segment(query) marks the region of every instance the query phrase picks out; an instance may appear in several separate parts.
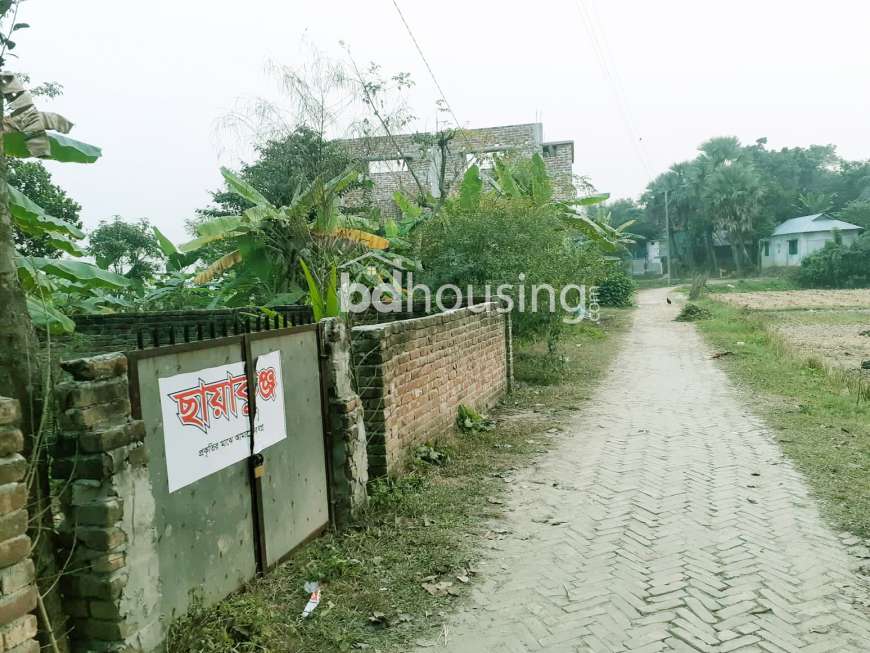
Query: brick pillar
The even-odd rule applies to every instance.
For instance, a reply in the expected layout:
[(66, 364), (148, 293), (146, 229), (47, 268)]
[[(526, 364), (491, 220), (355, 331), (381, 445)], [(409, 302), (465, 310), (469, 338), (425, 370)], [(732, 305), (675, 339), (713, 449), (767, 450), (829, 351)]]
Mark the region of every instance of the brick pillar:
[(19, 427), (21, 415), (18, 400), (0, 397), (0, 650), (11, 653), (35, 653), (40, 650), (36, 640), (37, 622), (33, 613), (37, 604), (37, 594), (34, 565), (30, 556), (31, 540), (25, 533), (28, 523), (26, 485), (23, 481), (26, 471), (26, 462), (20, 453), (23, 447), (23, 435)]
[(68, 571), (61, 580), (65, 609), (73, 619), (72, 646), (75, 651), (154, 651), (159, 646), (163, 633), (158, 617), (159, 586), (156, 541), (153, 524), (154, 504), (143, 443), (144, 423), (132, 419), (128, 390), (126, 358), (120, 353), (62, 362), (61, 367), (73, 377), (56, 386), (60, 432), (57, 440), (52, 474), (55, 479), (67, 481), (60, 498), (65, 520), (60, 528), (61, 560), (69, 559)]
[(368, 463), (362, 403), (354, 388), (350, 333), (348, 328), (340, 319), (330, 318), (321, 323), (324, 351), (327, 357), (325, 369), (327, 377), (329, 424), (332, 432), (332, 451), (326, 453), (331, 456), (332, 466), (331, 493), (335, 518), (339, 525), (346, 523), (357, 510), (365, 506), (367, 501)]
[(352, 331), (352, 342), (353, 362), (357, 391), (362, 403), (367, 442), (367, 474), (370, 479), (386, 475), (388, 468), (386, 427), (389, 414), (391, 397), (386, 396), (384, 378), (386, 357), (382, 349), (383, 325), (374, 324), (354, 327)]

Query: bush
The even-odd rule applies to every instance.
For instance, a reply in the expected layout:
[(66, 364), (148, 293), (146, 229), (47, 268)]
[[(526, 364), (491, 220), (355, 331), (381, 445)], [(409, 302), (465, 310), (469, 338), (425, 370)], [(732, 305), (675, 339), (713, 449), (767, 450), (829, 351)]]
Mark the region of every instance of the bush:
[(849, 246), (843, 245), (840, 238), (826, 244), (824, 248), (806, 257), (802, 262), (798, 276), (798, 280), (801, 285), (808, 287), (849, 288), (870, 286), (870, 233), (864, 233)]
[[(446, 284), (456, 284), (465, 295), (470, 285), (478, 296), (483, 294), (484, 286), (489, 284), (494, 297), (502, 284), (511, 284), (514, 302), (513, 323), (514, 334), (520, 339), (545, 338), (554, 344), (562, 329), (565, 312), (561, 309), (558, 294), (560, 289), (570, 284), (590, 286), (599, 284), (606, 276), (608, 265), (599, 251), (592, 246), (576, 244), (551, 207), (534, 205), (531, 200), (483, 194), (479, 206), (472, 210), (464, 209), (457, 203), (448, 204), (438, 216), (421, 228), (421, 260), (424, 271), (422, 281), (433, 289)], [(538, 292), (538, 310), (533, 312), (533, 286), (548, 284), (555, 289), (555, 313), (549, 310), (549, 294), (545, 291)], [(521, 294), (525, 307), (523, 312), (517, 310)], [(576, 303), (576, 298), (569, 297), (570, 303)]]
[(599, 303), (604, 306), (619, 307), (628, 307), (632, 305), (633, 294), (636, 289), (636, 285), (632, 278), (619, 266), (615, 265), (611, 265), (603, 281), (601, 281), (598, 287), (598, 293)]
[(707, 309), (692, 303), (687, 303), (675, 319), (676, 321), (687, 322), (710, 319), (712, 316), (711, 312)]

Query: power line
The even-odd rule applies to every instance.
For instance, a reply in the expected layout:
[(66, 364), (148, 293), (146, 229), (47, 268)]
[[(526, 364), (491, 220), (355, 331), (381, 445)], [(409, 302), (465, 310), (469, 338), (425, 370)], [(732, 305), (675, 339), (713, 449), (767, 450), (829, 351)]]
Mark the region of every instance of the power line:
[(472, 145), (464, 131), (460, 122), (448, 100), (432, 68), (403, 13), (396, 0), (391, 0), (404, 26), (416, 49), (428, 71), (438, 91), (445, 106), (456, 124), (458, 130), (464, 140), (474, 156), (477, 156)]
[[(628, 105), (624, 98), (624, 91), (615, 69), (609, 64), (607, 43), (602, 29), (596, 26), (595, 18), (582, 0), (575, 0), (575, 6), (587, 32), (595, 55), (607, 81), (610, 83), (612, 92), (621, 118), (636, 155), (648, 177), (652, 178), (652, 172), (645, 155), (641, 140), (635, 129)], [(597, 32), (601, 32), (601, 38)]]

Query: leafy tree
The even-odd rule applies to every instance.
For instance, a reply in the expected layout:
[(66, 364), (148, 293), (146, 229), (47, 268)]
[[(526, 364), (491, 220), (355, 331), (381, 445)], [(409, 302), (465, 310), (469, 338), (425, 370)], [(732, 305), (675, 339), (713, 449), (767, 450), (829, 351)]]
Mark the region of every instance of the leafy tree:
[[(535, 154), (531, 159), (511, 161), (495, 158), (495, 178), (486, 189), (476, 165), (469, 166), (457, 195), (445, 200), (442, 209), (420, 226), (421, 259), (424, 279), (430, 287), (455, 283), (464, 293), (470, 284), (480, 294), (488, 283), (494, 294), (500, 284), (513, 284), (516, 303), (522, 297), (527, 306), (532, 306), (533, 285), (548, 284), (557, 291), (570, 284), (595, 285), (607, 277), (607, 268), (601, 249), (618, 249), (634, 241), (624, 230), (631, 222), (614, 227), (610, 223), (610, 215), (596, 217), (586, 214), (585, 209), (607, 200), (606, 193), (566, 202), (553, 201), (552, 187), (541, 157)], [(552, 353), (562, 328), (564, 314), (558, 309), (552, 313), (548, 307), (535, 311), (514, 312), (515, 332), (521, 337), (545, 336)]]
[(547, 293), (538, 294), (543, 308), (535, 312), (528, 309), (522, 312), (516, 310), (521, 295), (526, 307), (532, 306), (532, 289), (533, 285), (548, 284), (558, 290), (568, 284), (596, 285), (604, 277), (605, 263), (600, 251), (592, 243), (580, 244), (574, 240), (562, 220), (550, 206), (537, 206), (527, 197), (507, 197), (484, 192), (478, 204), (469, 207), (457, 202), (446, 204), (444, 210), (421, 227), (423, 282), (433, 289), (446, 284), (456, 284), (465, 295), (470, 284), (475, 294), (482, 295), (488, 283), (494, 296), (501, 284), (512, 284), (515, 311), (512, 318), (516, 336), (523, 338), (545, 337), (553, 350), (561, 331), (564, 314), (558, 310), (554, 313), (549, 312)]
[(783, 221), (807, 212), (806, 205), (800, 202), (800, 195), (816, 199), (810, 203), (813, 209), (825, 204), (821, 196), (827, 196), (832, 201), (838, 201), (837, 180), (840, 161), (832, 145), (813, 145), (807, 148), (783, 148), (779, 150), (766, 149), (766, 139), (759, 139), (755, 145), (745, 148), (746, 154), (758, 172), (766, 192), (761, 204), (761, 213), (769, 218), (767, 225), (768, 229)]
[(835, 214), (837, 218), (843, 221), (863, 227), (866, 230), (870, 230), (870, 199), (856, 199), (845, 205), (842, 210)]
[(751, 145), (743, 145), (734, 137), (720, 137), (703, 142), (695, 159), (674, 164), (669, 171), (651, 181), (641, 199), (650, 220), (663, 227), (667, 191), (672, 237), (673, 260), (692, 268), (706, 268), (715, 272), (720, 268), (714, 240), (723, 232), (728, 234), (735, 263), (741, 267), (752, 262), (755, 241), (769, 235), (777, 224), (801, 214), (830, 212), (847, 221), (862, 225), (866, 224), (866, 202), (870, 202), (870, 161), (846, 161), (840, 158), (833, 145), (816, 145), (775, 150), (768, 149), (766, 139), (761, 138)]
[(815, 214), (826, 213), (833, 207), (834, 201), (834, 197), (831, 193), (817, 192), (809, 192), (798, 194), (798, 203), (807, 214)]
[[(321, 133), (303, 125), (297, 127), (285, 138), (269, 140), (256, 147), (257, 159), (252, 163), (242, 165), (238, 175), (242, 180), (253, 187), (274, 206), (289, 206), (296, 193), (306, 188), (319, 176), (330, 179), (338, 175), (349, 166), (351, 162), (345, 150), (334, 142), (326, 141)], [(224, 188), (213, 193), (214, 206), (200, 211), (202, 216), (231, 215), (238, 214), (253, 205), (224, 184)]]
[(718, 266), (713, 241), (715, 228), (710, 214), (704, 210), (701, 195), (705, 178), (711, 168), (710, 164), (699, 157), (692, 161), (676, 163), (665, 173), (656, 178), (647, 188), (641, 199), (647, 214), (647, 221), (657, 223), (664, 238), (666, 211), (669, 217), (671, 238), (668, 248), (672, 270), (677, 271), (679, 265), (708, 267), (714, 269)]
[(153, 277), (158, 270), (163, 253), (148, 220), (142, 219), (134, 223), (126, 222), (116, 214), (111, 221), (101, 221), (98, 227), (90, 233), (88, 253), (95, 257), (98, 266), (140, 281)]
[[(8, 167), (9, 173), (8, 184), (22, 193), (41, 207), (46, 213), (72, 225), (77, 228), (81, 228), (82, 224), (79, 216), (81, 208), (64, 190), (52, 182), (51, 175), (41, 162), (11, 159)], [(16, 228), (15, 233), (15, 243), (17, 251), (25, 256), (54, 257), (60, 256), (62, 251), (53, 246), (48, 235), (32, 236)]]

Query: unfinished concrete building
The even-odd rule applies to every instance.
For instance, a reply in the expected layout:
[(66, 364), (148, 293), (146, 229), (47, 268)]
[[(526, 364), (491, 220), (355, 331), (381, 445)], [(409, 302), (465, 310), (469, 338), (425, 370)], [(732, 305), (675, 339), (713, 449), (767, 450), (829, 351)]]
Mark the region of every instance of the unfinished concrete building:
[(369, 175), (373, 183), (373, 188), (351, 194), (344, 200), (348, 206), (369, 204), (379, 207), (383, 216), (396, 216), (399, 212), (393, 200), (394, 191), (401, 190), (409, 197), (420, 196), (420, 185), (436, 197), (455, 189), (469, 165), (476, 162), (484, 175), (493, 167), (493, 156), (502, 153), (513, 153), (527, 158), (537, 153), (542, 156), (552, 179), (556, 199), (569, 199), (575, 197), (572, 174), (574, 155), (574, 141), (544, 142), (542, 123), (523, 124), (474, 129), (455, 130), (444, 138), (444, 132), (395, 135), (393, 139), (383, 136), (342, 140), (352, 157), (367, 162)]

